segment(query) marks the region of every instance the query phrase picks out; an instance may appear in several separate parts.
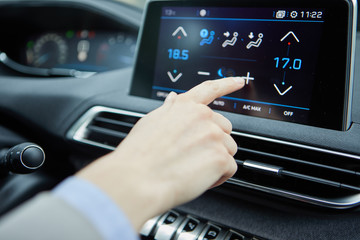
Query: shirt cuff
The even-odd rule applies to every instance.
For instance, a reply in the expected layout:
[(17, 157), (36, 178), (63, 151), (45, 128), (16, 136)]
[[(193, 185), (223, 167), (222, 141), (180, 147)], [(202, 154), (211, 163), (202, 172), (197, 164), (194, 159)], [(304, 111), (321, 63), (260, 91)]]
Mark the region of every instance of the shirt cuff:
[(109, 197), (99, 188), (90, 182), (80, 178), (72, 176), (67, 178), (62, 182), (52, 191), (53, 195), (62, 199), (83, 214), (100, 234), (104, 240), (115, 240), (120, 239), (135, 240), (139, 240), (139, 237), (130, 223), (128, 219), (121, 209), (117, 206), (113, 200)]

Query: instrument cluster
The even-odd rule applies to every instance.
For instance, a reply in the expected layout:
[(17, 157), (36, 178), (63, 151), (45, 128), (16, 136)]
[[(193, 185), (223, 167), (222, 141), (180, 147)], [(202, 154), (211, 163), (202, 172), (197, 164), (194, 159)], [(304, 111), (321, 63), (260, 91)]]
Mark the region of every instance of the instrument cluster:
[(32, 35), (28, 37), (24, 44), (21, 55), (20, 60), (22, 64), (32, 67), (41, 68), (62, 68), (73, 69), (83, 71), (102, 72), (115, 69), (123, 68), (132, 65), (136, 46), (137, 37), (136, 33), (120, 31), (101, 31), (82, 29), (69, 29), (62, 31), (47, 31)]

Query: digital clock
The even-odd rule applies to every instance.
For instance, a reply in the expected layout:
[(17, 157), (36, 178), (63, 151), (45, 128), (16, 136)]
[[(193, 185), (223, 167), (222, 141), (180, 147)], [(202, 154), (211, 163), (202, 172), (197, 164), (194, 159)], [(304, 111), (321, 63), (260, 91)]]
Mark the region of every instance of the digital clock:
[(323, 15), (323, 12), (321, 11), (301, 11), (300, 13), (300, 17), (303, 18), (321, 19), (322, 19)]

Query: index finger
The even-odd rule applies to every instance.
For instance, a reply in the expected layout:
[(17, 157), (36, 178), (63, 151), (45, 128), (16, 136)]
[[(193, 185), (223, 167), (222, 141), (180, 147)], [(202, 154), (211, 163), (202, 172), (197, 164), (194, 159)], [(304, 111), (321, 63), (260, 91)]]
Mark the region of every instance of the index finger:
[(209, 104), (217, 98), (218, 98), (231, 93), (244, 87), (245, 83), (244, 79), (241, 77), (228, 77), (230, 78), (225, 78), (217, 80), (209, 80), (202, 83), (189, 90), (189, 91), (183, 94), (187, 97), (191, 98), (193, 101), (207, 105)]

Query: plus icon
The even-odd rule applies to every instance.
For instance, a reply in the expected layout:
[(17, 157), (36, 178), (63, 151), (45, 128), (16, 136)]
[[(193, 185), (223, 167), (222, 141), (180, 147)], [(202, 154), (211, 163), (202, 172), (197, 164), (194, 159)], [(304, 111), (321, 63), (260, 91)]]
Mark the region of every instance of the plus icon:
[(251, 81), (255, 80), (254, 77), (250, 77), (250, 72), (247, 72), (247, 76), (243, 76), (241, 77), (245, 79), (243, 80), (245, 80), (247, 85), (249, 84), (249, 81)]

